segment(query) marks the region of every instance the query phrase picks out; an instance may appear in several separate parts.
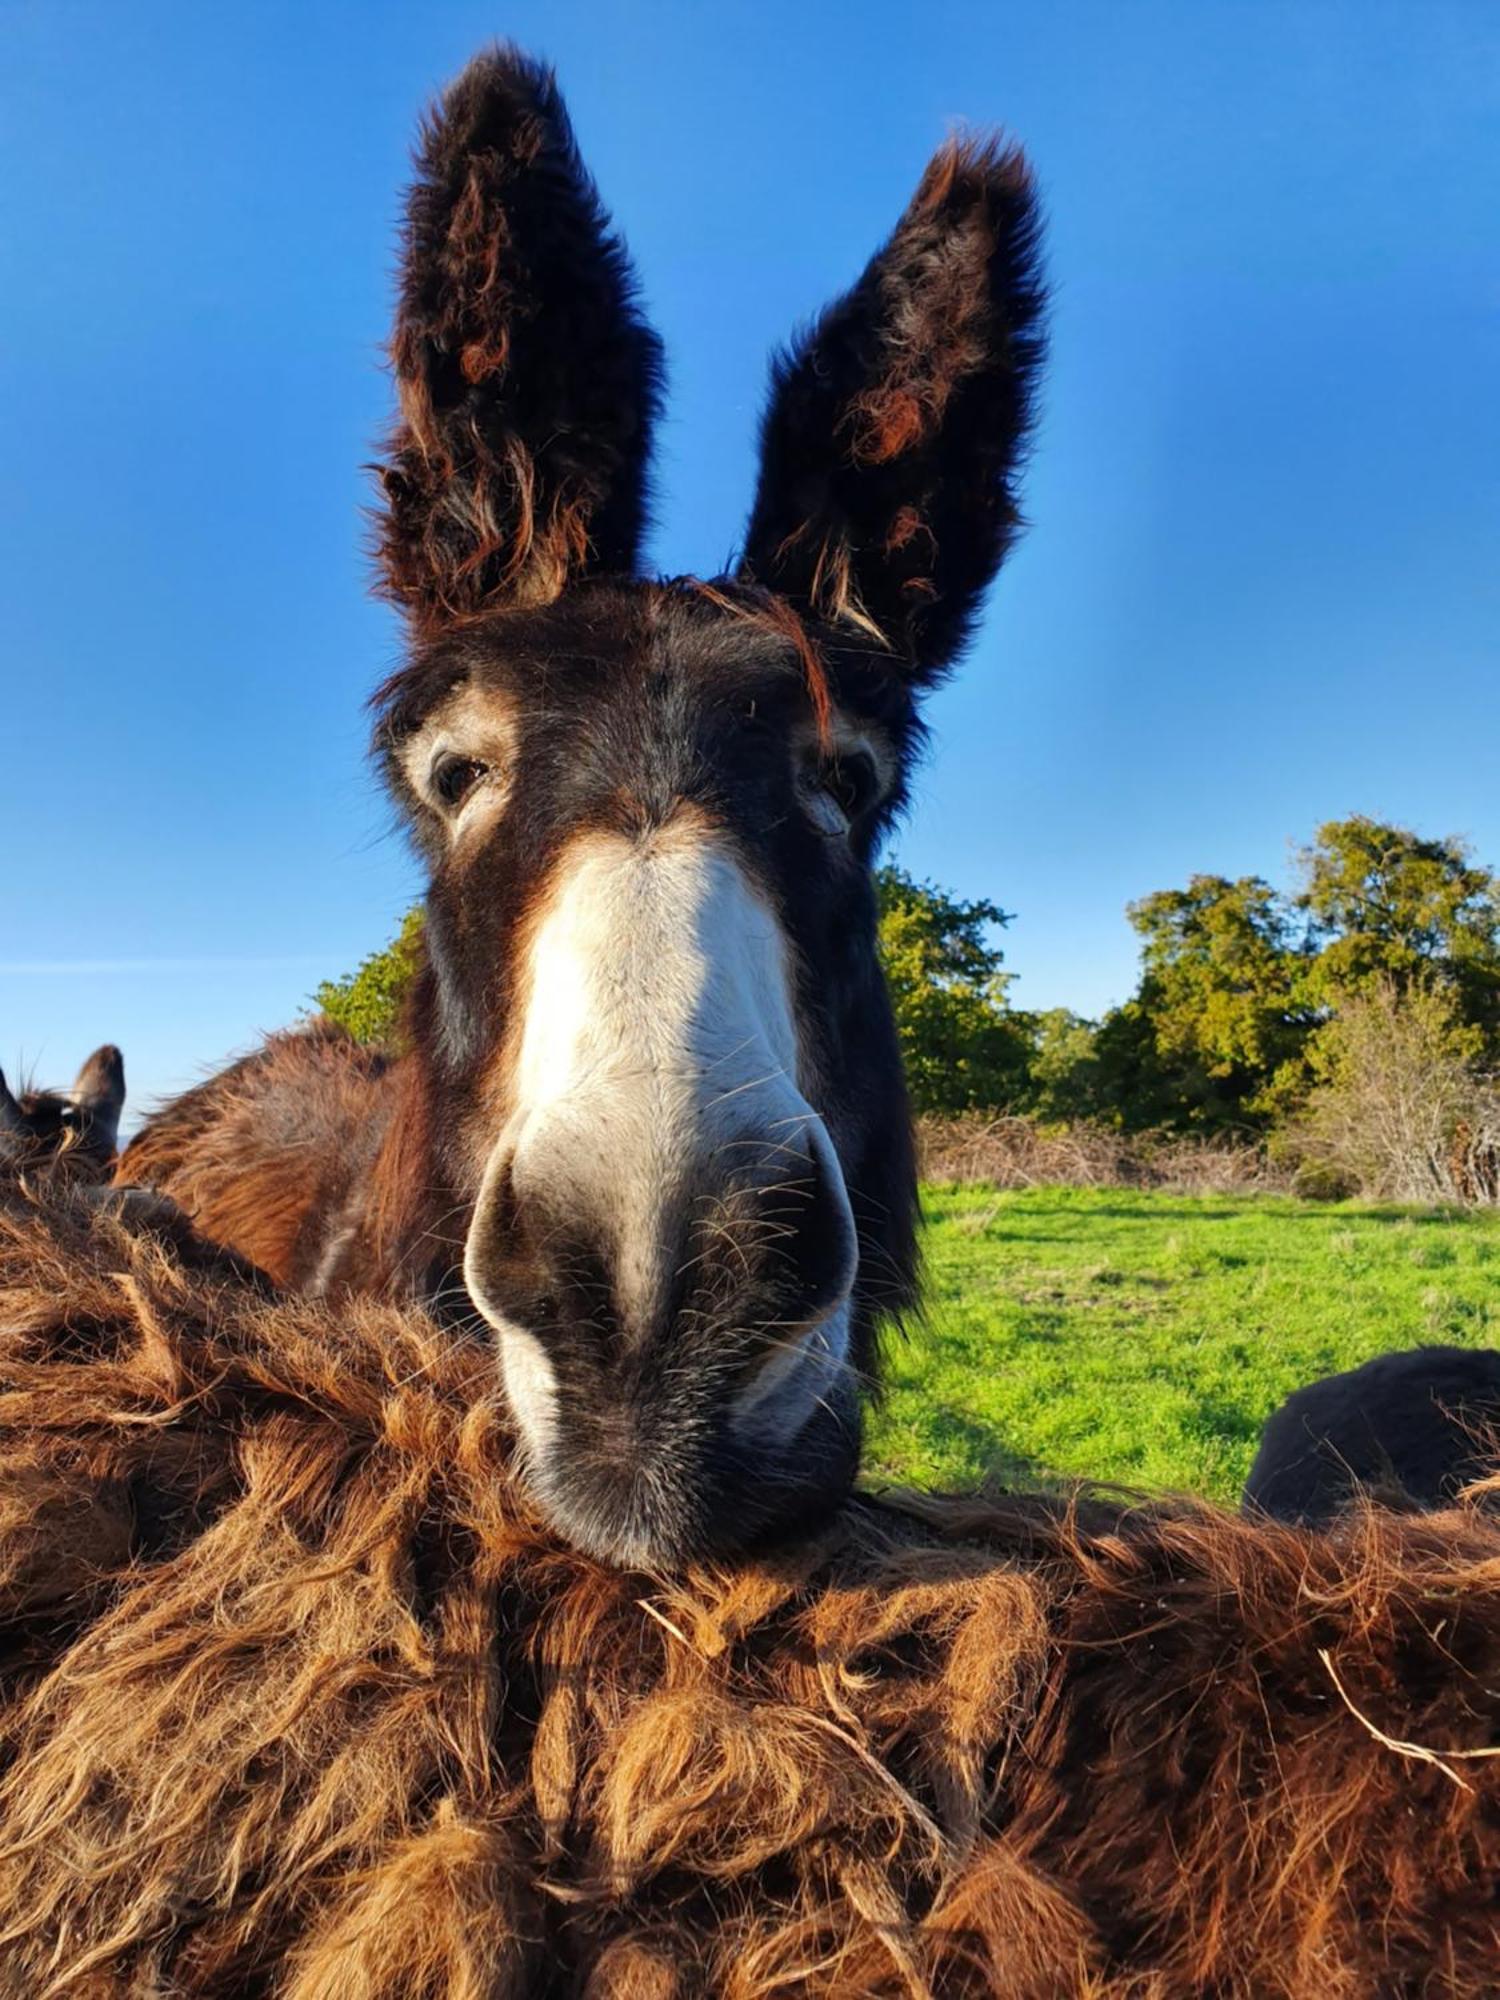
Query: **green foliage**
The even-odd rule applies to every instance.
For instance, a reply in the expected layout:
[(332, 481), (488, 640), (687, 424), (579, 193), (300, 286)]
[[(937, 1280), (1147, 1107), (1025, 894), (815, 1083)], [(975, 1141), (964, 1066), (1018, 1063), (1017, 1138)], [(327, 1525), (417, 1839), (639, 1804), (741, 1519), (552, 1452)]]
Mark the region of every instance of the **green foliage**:
[(1500, 883), (1455, 840), (1423, 840), (1408, 830), (1363, 816), (1325, 823), (1301, 857), (1302, 887), (1293, 895), (1282, 895), (1261, 879), (1194, 875), (1185, 890), (1161, 891), (1129, 906), (1129, 917), (1143, 940), (1138, 992), (1101, 1024), (1095, 1050), (1095, 1108), (1131, 1128), (1160, 1124), (1211, 1129), (1241, 1125), (1263, 1129), (1295, 1115), (1326, 1067), (1325, 1042), (1342, 1007), (1385, 980), (1403, 995), (1421, 984), (1451, 995), (1457, 1025), (1473, 1028), (1489, 1061), (1500, 1061)]
[(1500, 878), (1474, 863), (1465, 844), (1455, 839), (1423, 840), (1409, 830), (1361, 816), (1322, 825), (1312, 846), (1302, 853), (1303, 888), (1296, 901), (1309, 918), (1318, 951), (1311, 983), (1328, 1005), (1389, 979), (1403, 992), (1416, 980), (1450, 989), (1459, 1019), (1475, 1028), (1491, 1057), (1500, 1056)]
[(1122, 1122), (1139, 1126), (1160, 1123), (1213, 1128), (1266, 1121), (1300, 1064), (1316, 1017), (1304, 997), (1306, 958), (1292, 911), (1263, 879), (1196, 875), (1185, 890), (1158, 892), (1130, 905), (1127, 912), (1142, 941), (1142, 978), (1127, 1021), (1106, 1043), (1106, 1051), (1125, 1060), (1129, 1089), (1115, 1076), (1113, 1096)]
[(1024, 1108), (1046, 1124), (1064, 1124), (1098, 1115), (1101, 1089), (1100, 1029), (1097, 1024), (1064, 1008), (1055, 1008), (1030, 1017), (1032, 1045)]
[(920, 883), (889, 866), (879, 872), (880, 953), (892, 999), (909, 1088), (915, 1109), (946, 1114), (1008, 1105), (1025, 1093), (1031, 1057), (1030, 1023), (1006, 1005), (1010, 977), (1002, 969), (1002, 954), (990, 934), (1011, 919), (988, 900), (962, 901), (929, 883)]
[(1463, 1020), (1456, 990), (1418, 973), (1403, 987), (1384, 971), (1344, 997), (1335, 1016), (1316, 1038), (1312, 1053), (1315, 1082), (1303, 1112), (1287, 1136), (1287, 1150), (1327, 1185), (1377, 1199), (1438, 1202), (1477, 1199), (1473, 1168), (1500, 1155), (1500, 1094), (1479, 1068), (1484, 1049), (1482, 1030)]
[(318, 1010), (362, 1043), (389, 1046), (398, 1040), (401, 1010), (407, 990), (421, 962), (423, 911), (419, 904), (408, 910), (397, 935), (386, 947), (365, 959), (355, 972), (320, 985), (313, 997)]
[(1295, 1386), (1390, 1350), (1432, 1341), (1467, 1346), (1500, 1345), (1500, 1211), (1450, 1213), (1301, 1203), (1287, 1196), (1199, 1197), (1118, 1189), (1041, 1188), (1006, 1194), (972, 1186), (925, 1189), (928, 1313), (886, 1356), (887, 1395), (872, 1418), (865, 1464), (871, 1481), (937, 1487), (970, 1484), (986, 1474), (1030, 1484), (1061, 1475), (1204, 1493), (1235, 1504), (1264, 1420)]

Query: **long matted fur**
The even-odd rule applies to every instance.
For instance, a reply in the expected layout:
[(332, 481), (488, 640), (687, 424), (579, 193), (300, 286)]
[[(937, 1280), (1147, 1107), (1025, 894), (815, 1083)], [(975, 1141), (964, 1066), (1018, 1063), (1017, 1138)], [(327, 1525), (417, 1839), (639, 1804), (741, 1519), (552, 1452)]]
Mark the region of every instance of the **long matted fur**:
[(474, 2000), (501, 1995), (1088, 1995), (1100, 2000), (1494, 1994), (1500, 1980), (1500, 1528), (1476, 1512), (1407, 1518), (1366, 1510), (1326, 1537), (1202, 1509), (1076, 1506), (1030, 1501), (853, 1502), (823, 1539), (778, 1560), (680, 1578), (614, 1574), (542, 1533), (513, 1485), (489, 1355), (410, 1311), (277, 1300), (158, 1234), (150, 1207), (120, 1219), (63, 1192), (42, 1204), (11, 1193), (0, 1217), (0, 1618), (6, 1760), (0, 1803), (0, 1992)]

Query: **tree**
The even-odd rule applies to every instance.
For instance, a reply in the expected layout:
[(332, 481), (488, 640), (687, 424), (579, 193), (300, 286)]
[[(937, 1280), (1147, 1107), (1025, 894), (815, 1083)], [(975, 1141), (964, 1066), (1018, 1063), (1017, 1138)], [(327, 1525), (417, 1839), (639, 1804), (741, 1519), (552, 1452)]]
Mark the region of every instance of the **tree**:
[(1024, 1108), (1045, 1122), (1066, 1124), (1097, 1115), (1101, 1108), (1102, 1073), (1099, 1047), (1100, 1025), (1061, 1006), (1030, 1017), (1032, 1047)]
[(1300, 1075), (1306, 1043), (1319, 1018), (1305, 987), (1307, 956), (1292, 910), (1262, 878), (1195, 875), (1184, 890), (1159, 891), (1128, 906), (1127, 916), (1142, 939), (1142, 975), (1136, 996), (1101, 1033), (1099, 1055), (1107, 1070), (1100, 1084), (1123, 1123), (1139, 1126), (1160, 1122), (1211, 1127), (1265, 1123), (1275, 1114)]
[(988, 900), (963, 901), (930, 883), (919, 883), (898, 869), (887, 866), (877, 876), (880, 917), (880, 953), (892, 999), (912, 1102), (918, 1110), (945, 1113), (1010, 1106), (1025, 1092), (1032, 1048), (1031, 1021), (1007, 1007), (1010, 976), (1002, 970), (1002, 954), (991, 935), (1010, 921), (1009, 915)]
[(1491, 1061), (1500, 1059), (1500, 879), (1474, 862), (1466, 845), (1454, 838), (1424, 840), (1408, 829), (1360, 815), (1324, 824), (1299, 858), (1304, 882), (1296, 903), (1306, 913), (1317, 952), (1312, 985), (1323, 1004), (1336, 1008), (1344, 998), (1389, 980), (1400, 993), (1419, 980), (1449, 991), (1459, 1021), (1477, 1029)]
[(392, 1046), (398, 1039), (401, 1012), (407, 990), (421, 962), (423, 919), (421, 904), (407, 911), (397, 935), (386, 947), (366, 958), (354, 973), (321, 984), (313, 997), (319, 1010), (361, 1043)]
[(1129, 917), (1142, 939), (1142, 972), (1136, 994), (1101, 1023), (1093, 1047), (1093, 1102), (1124, 1126), (1267, 1126), (1294, 1116), (1325, 1072), (1320, 1050), (1347, 1001), (1386, 982), (1397, 995), (1422, 984), (1449, 996), (1457, 1024), (1474, 1028), (1490, 1065), (1500, 1060), (1500, 883), (1456, 839), (1429, 840), (1366, 815), (1324, 823), (1300, 858), (1302, 884), (1296, 895), (1282, 895), (1259, 877), (1194, 876), (1184, 890), (1161, 891), (1129, 906)]

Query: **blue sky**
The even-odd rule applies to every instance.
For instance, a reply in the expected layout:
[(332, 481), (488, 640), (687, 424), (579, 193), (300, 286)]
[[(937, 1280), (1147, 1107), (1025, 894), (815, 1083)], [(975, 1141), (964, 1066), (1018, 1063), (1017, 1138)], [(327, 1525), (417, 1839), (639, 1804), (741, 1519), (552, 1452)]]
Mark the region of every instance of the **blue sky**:
[(508, 33), (557, 63), (585, 152), (634, 251), (672, 362), (653, 559), (666, 571), (719, 568), (743, 525), (768, 349), (855, 274), (896, 217), (929, 152), (956, 123), (1006, 125), (1032, 152), (1050, 210), (1055, 350), (1027, 499), (1033, 530), (1005, 574), (964, 675), (931, 705), (937, 743), (897, 855), (908, 867), (1017, 912), (1006, 946), (1019, 1003), (1100, 1010), (1134, 983), (1125, 900), (1204, 870), (1280, 876), (1319, 819), (1360, 809), (1468, 838), (1500, 865), (1500, 261), (1500, 13), (1489, 0), (1245, 0), (792, 4), (785, 0), (551, 0), (551, 4), (9, 4), (0, 5), (0, 403), (5, 775), (0, 1057), (62, 1079), (101, 1038), (124, 1046), (135, 1098), (176, 1087), (296, 1012), (321, 974), (349, 967), (390, 932), (417, 879), (365, 765), (363, 699), (397, 655), (395, 620), (367, 597), (359, 512), (389, 390), (380, 368), (400, 185), (417, 108), (485, 40)]

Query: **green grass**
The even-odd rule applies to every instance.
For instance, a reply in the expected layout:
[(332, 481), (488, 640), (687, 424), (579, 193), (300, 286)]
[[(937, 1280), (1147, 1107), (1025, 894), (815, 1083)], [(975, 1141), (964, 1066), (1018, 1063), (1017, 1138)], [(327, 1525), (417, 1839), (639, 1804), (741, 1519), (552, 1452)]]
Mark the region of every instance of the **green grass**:
[(1078, 1476), (1236, 1500), (1266, 1416), (1293, 1387), (1386, 1350), (1428, 1342), (1500, 1346), (1500, 1216), (1304, 1203), (1276, 1197), (1187, 1197), (1123, 1190), (1041, 1189), (1005, 1195), (979, 1186), (926, 1190), (927, 1321), (889, 1344), (886, 1405), (873, 1418), (866, 1462), (869, 1479), (937, 1487), (968, 1486), (988, 1472), (1011, 1484)]

